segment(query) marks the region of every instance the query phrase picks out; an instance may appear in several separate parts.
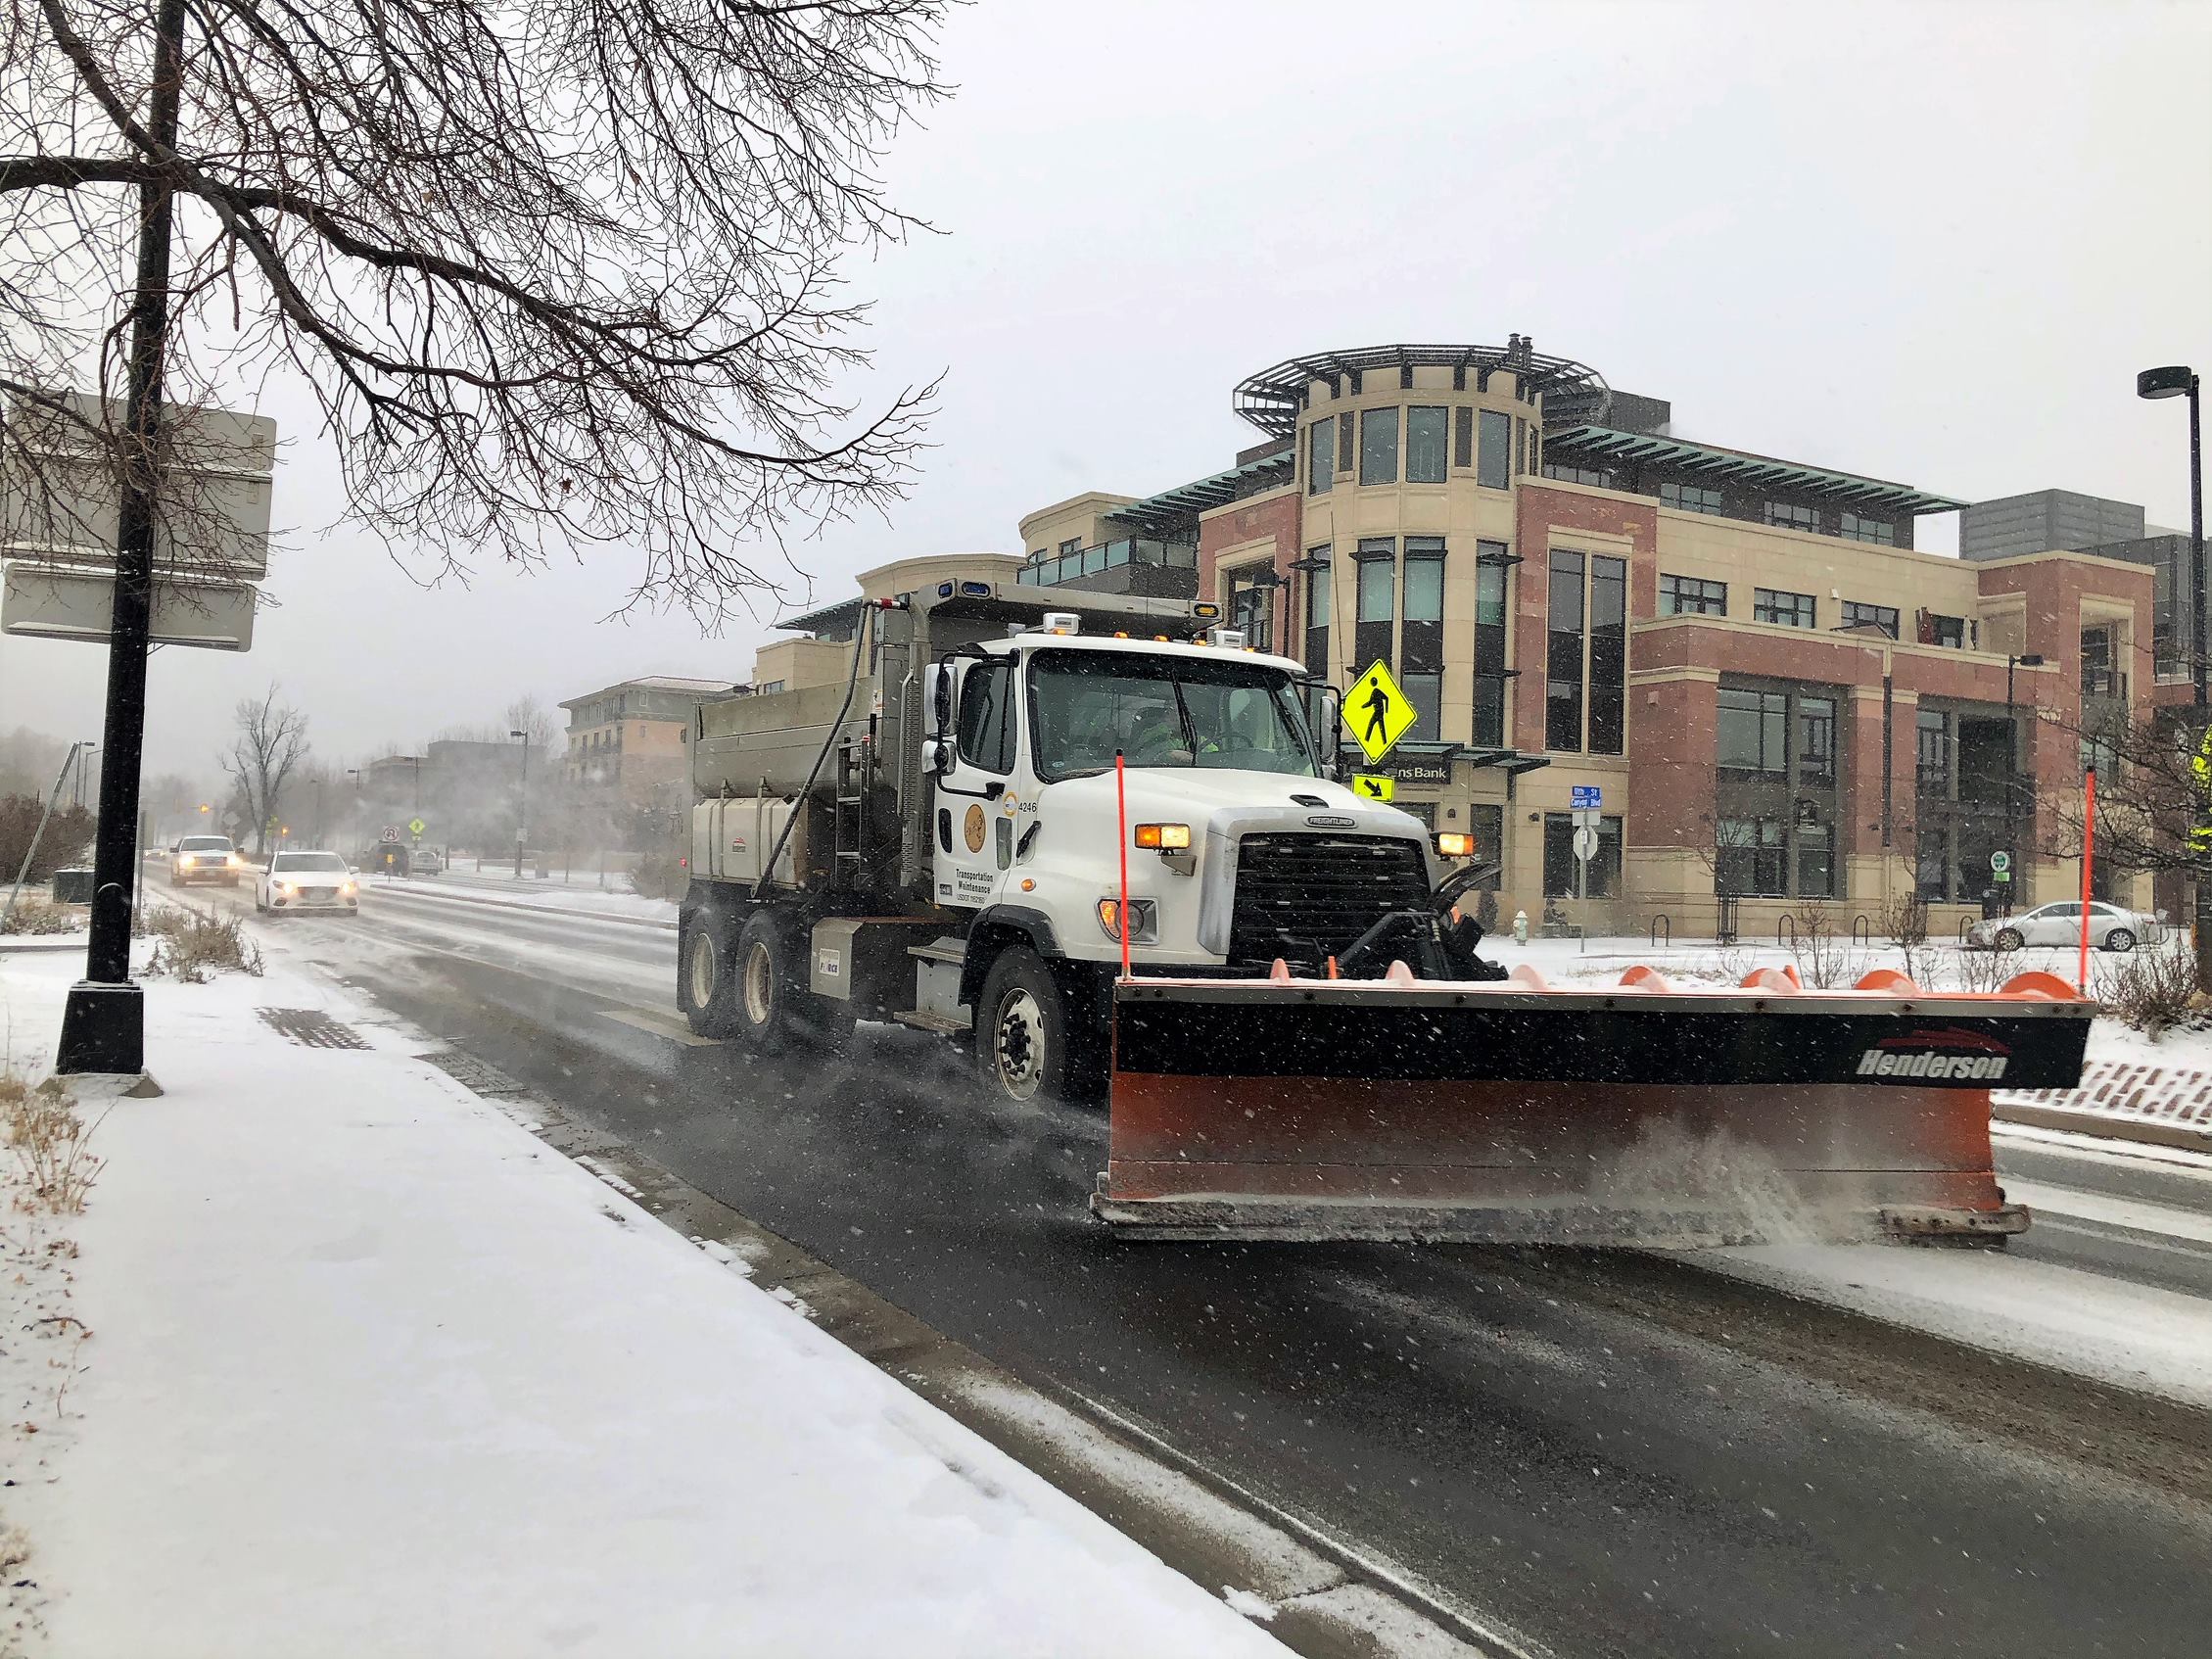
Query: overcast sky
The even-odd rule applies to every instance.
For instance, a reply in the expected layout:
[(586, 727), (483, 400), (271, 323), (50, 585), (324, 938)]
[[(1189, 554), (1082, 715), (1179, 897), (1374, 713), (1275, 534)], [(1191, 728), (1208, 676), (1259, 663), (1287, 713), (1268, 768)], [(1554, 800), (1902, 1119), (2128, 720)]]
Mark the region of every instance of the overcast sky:
[[(1021, 513), (1089, 487), (1147, 494), (1215, 470), (1259, 436), (1230, 412), (1234, 382), (1291, 355), (1393, 340), (1501, 344), (1510, 331), (1595, 367), (1616, 387), (1671, 399), (1677, 433), (1976, 498), (2054, 486), (2143, 502), (2153, 522), (2187, 525), (2187, 438), (2181, 405), (2134, 399), (2136, 369), (2183, 359), (2212, 370), (2212, 4), (1935, 3), (1911, 6), (1476, 3), (987, 0), (957, 16), (941, 44), (958, 95), (892, 156), (895, 197), (947, 233), (850, 268), (856, 291), (875, 300), (876, 397), (949, 371), (918, 488), (890, 521), (832, 526), (797, 547), (820, 598), (842, 596), (852, 572), (900, 554), (981, 548), (1014, 551)], [(318, 754), (351, 761), (497, 713), (524, 690), (552, 702), (641, 672), (744, 679), (765, 627), (707, 637), (681, 613), (608, 621), (635, 575), (622, 556), (426, 590), (359, 532), (328, 534), (335, 470), (281, 397), (264, 407), (288, 426), (275, 508), (289, 534), (248, 656), (169, 649), (153, 658), (148, 770), (209, 774), (237, 698), (275, 680), (307, 712)], [(0, 725), (98, 736), (104, 649), (0, 638)]]

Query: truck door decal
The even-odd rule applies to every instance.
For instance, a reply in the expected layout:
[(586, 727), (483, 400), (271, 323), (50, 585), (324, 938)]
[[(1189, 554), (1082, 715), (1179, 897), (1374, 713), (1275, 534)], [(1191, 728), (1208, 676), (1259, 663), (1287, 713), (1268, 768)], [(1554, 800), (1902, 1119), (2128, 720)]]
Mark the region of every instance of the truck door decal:
[(964, 823), (964, 840), (970, 853), (980, 853), (983, 849), (986, 835), (985, 825), (985, 816), (980, 805), (970, 805), (965, 812)]

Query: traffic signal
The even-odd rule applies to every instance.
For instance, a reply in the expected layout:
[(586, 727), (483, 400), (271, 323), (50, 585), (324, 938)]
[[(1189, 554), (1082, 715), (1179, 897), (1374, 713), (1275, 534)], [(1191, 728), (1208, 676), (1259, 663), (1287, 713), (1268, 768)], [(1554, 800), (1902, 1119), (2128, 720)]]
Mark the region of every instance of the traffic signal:
[(199, 805), (198, 810), (200, 814), (208, 814), (211, 810), (210, 804), (204, 802)]

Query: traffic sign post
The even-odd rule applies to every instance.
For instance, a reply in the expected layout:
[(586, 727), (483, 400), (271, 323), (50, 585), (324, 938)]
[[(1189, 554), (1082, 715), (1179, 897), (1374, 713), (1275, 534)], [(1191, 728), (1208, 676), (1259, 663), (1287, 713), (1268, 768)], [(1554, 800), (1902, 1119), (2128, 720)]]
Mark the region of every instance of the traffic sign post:
[(1571, 807), (1577, 811), (1599, 812), (1602, 805), (1602, 787), (1598, 785), (1571, 785)]
[(1379, 761), (1407, 734), (1419, 716), (1381, 659), (1376, 661), (1353, 685), (1341, 703), (1341, 720), (1370, 762)]
[(399, 826), (387, 825), (381, 830), (380, 840), (385, 843), (397, 843), (400, 837)]
[(2011, 882), (2011, 862), (2009, 852), (1999, 850), (1990, 854), (1990, 865), (1995, 882), (2001, 885)]

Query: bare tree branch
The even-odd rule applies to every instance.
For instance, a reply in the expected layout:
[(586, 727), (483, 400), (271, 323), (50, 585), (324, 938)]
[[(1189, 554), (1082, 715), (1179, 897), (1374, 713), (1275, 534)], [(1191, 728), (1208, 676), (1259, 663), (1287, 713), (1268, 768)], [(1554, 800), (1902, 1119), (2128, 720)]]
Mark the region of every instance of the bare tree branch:
[(265, 852), (268, 825), (280, 817), (286, 785), (308, 752), (306, 716), (294, 707), (277, 703), (278, 687), (273, 682), (260, 699), (242, 698), (233, 712), (238, 731), (231, 750), (217, 759), (241, 795), (254, 824), (254, 846), (257, 857)]

